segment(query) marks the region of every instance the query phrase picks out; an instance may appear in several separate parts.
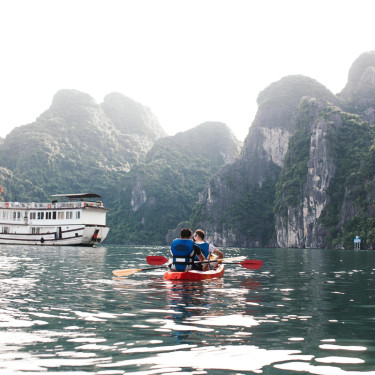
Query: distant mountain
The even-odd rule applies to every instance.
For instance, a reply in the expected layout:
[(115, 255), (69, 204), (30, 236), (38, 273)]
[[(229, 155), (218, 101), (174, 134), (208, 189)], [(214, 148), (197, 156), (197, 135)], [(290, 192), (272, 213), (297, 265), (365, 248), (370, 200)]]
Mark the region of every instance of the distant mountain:
[(224, 165), (232, 162), (239, 155), (240, 144), (226, 125), (219, 123), (207, 123), (169, 138), (150, 109), (118, 93), (109, 94), (99, 106), (90, 95), (74, 90), (61, 90), (54, 96), (51, 106), (34, 123), (15, 128), (0, 144), (0, 183), (4, 188), (6, 200), (48, 201), (51, 194), (62, 193), (93, 192), (100, 194), (109, 209), (108, 220), (111, 230), (106, 242), (127, 243), (165, 243), (167, 233), (176, 227), (178, 223), (189, 218), (193, 207), (209, 178)]
[(364, 248), (375, 248), (374, 205), (374, 192), (375, 164), (374, 151), (375, 137), (374, 133), (375, 93), (375, 52), (370, 52), (360, 56), (350, 70), (348, 84), (339, 96), (335, 96), (319, 83), (307, 77), (297, 76), (286, 77), (272, 84), (258, 95), (259, 109), (246, 140), (241, 156), (234, 164), (226, 167), (210, 181), (194, 211), (191, 221), (194, 227), (201, 226), (207, 230), (211, 239), (219, 245), (252, 246), (309, 247), (332, 247), (345, 248), (352, 247), (354, 235), (361, 235)]
[(199, 194), (203, 189), (210, 178), (226, 164), (234, 162), (235, 158), (239, 155), (240, 145), (228, 127), (221, 123), (209, 122), (200, 125), (188, 131), (179, 133), (175, 136), (159, 139), (148, 153), (145, 162), (136, 164), (120, 184), (122, 188), (116, 206), (117, 210), (113, 215), (111, 220), (116, 223), (116, 227), (112, 232), (111, 241), (144, 244), (166, 244), (166, 233), (176, 227), (180, 223), (188, 220), (191, 215), (193, 206), (197, 202)]
[(354, 235), (362, 237), (362, 248), (375, 249), (375, 51), (360, 55), (350, 68), (347, 86), (336, 96), (314, 79), (299, 75), (285, 77), (269, 85), (258, 95), (258, 111), (243, 145), (239, 143), (224, 123), (208, 122), (168, 138), (150, 109), (118, 93), (111, 93), (98, 105), (89, 95), (73, 90), (60, 90), (55, 96), (50, 107), (33, 123), (16, 128), (4, 139), (0, 139), (0, 184), (4, 187), (6, 200), (42, 201), (57, 193), (93, 192), (101, 194), (105, 203), (110, 209), (108, 220), (111, 230), (106, 242), (133, 244), (166, 244), (177, 235), (180, 226), (200, 227), (206, 231), (209, 240), (220, 246), (320, 248), (352, 248)]
[(338, 96), (344, 100), (357, 106), (360, 105), (361, 107), (367, 103), (374, 105), (375, 99), (375, 66), (374, 68), (375, 51), (371, 51), (362, 54), (352, 65), (349, 71), (348, 77), (348, 81), (345, 87)]
[[(134, 164), (145, 160), (146, 154), (156, 140), (166, 135), (149, 109), (119, 94), (111, 94), (106, 97), (103, 104), (99, 105), (87, 94), (74, 90), (61, 90), (54, 97), (50, 108), (38, 117), (36, 122), (16, 128), (8, 135), (0, 146), (0, 165), (9, 170), (20, 179), (29, 181), (40, 188), (30, 197), (35, 200), (48, 199), (50, 194), (62, 192), (93, 191), (104, 192), (116, 177), (129, 171)], [(13, 188), (7, 188), (7, 199), (14, 199)], [(128, 125), (138, 116), (137, 124)]]
[(105, 97), (101, 107), (107, 116), (112, 122), (116, 129), (123, 135), (131, 135), (145, 138), (142, 141), (149, 140), (153, 143), (160, 138), (166, 136), (166, 134), (160, 125), (156, 117), (149, 108), (119, 93), (111, 93)]

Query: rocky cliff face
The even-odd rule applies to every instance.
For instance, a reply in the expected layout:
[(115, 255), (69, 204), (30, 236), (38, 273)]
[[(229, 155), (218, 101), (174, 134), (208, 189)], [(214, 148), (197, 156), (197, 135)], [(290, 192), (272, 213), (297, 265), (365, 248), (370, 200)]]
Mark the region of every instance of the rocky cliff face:
[[(371, 187), (374, 180), (375, 169), (373, 169), (372, 151), (375, 134), (373, 126), (366, 122), (358, 115), (348, 113), (327, 102), (306, 98), (300, 105), (298, 122), (305, 125), (306, 159), (298, 148), (302, 144), (295, 141), (298, 135), (295, 131), (290, 141), (288, 153), (284, 159), (284, 165), (277, 184), (277, 199), (275, 208), (277, 239), (279, 247), (316, 248), (332, 247), (343, 248), (351, 247), (354, 236), (360, 234), (365, 240), (363, 247), (373, 248), (371, 214), (374, 210)], [(292, 190), (294, 197), (291, 196), (291, 182), (299, 181), (297, 189)], [(285, 182), (289, 181), (289, 187)]]
[[(299, 195), (294, 199), (298, 202), (295, 207), (284, 199), (288, 192), (284, 190), (284, 186), (279, 185), (283, 201), (275, 213), (277, 242), (279, 247), (318, 248), (323, 243), (326, 232), (319, 222), (320, 217), (329, 200), (327, 192), (331, 180), (335, 174), (336, 168), (333, 158), (330, 153), (328, 137), (329, 131), (337, 130), (342, 122), (340, 116), (336, 114), (325, 116), (328, 103), (324, 101), (306, 98), (302, 100), (296, 121), (300, 126), (305, 121), (306, 132), (303, 136), (308, 137), (307, 164), (304, 158), (302, 166), (307, 168), (301, 172), (302, 182), (300, 190), (293, 193)], [(294, 168), (297, 161), (287, 158), (282, 175), (289, 168)], [(288, 152), (292, 155), (298, 154), (298, 150), (292, 148)]]
[[(241, 157), (232, 165), (225, 168), (211, 180), (207, 188), (201, 195), (199, 204), (192, 219), (193, 225), (205, 227), (210, 239), (218, 245), (245, 246), (272, 246), (306, 248), (343, 247), (351, 246), (352, 236), (358, 232), (365, 238), (367, 248), (375, 247), (375, 235), (372, 231), (370, 212), (375, 212), (372, 198), (375, 168), (373, 152), (374, 136), (373, 124), (375, 116), (375, 51), (361, 55), (355, 62), (350, 70), (348, 83), (343, 91), (336, 97), (316, 81), (300, 76), (287, 77), (271, 85), (259, 94), (258, 111), (245, 142)], [(261, 208), (258, 201), (262, 200)]]
[(175, 229), (183, 225), (203, 228), (212, 242), (219, 246), (322, 248), (351, 248), (354, 235), (361, 235), (364, 248), (375, 249), (375, 53), (370, 51), (360, 56), (351, 66), (347, 85), (337, 97), (315, 80), (301, 76), (290, 76), (273, 83), (258, 95), (258, 111), (240, 154), (238, 142), (225, 124), (210, 122), (171, 137), (166, 137), (156, 118), (149, 109), (118, 93), (109, 94), (99, 105), (89, 95), (73, 90), (61, 90), (55, 96), (50, 108), (33, 123), (13, 130), (4, 140), (0, 139), (0, 179), (8, 194), (7, 199), (45, 200), (51, 193), (64, 192), (94, 191), (100, 194), (112, 209), (109, 215), (111, 241), (119, 243), (165, 244), (165, 235), (169, 232), (168, 241), (177, 234)]
[[(282, 168), (284, 158), (287, 151), (290, 137), (299, 125), (294, 118), (296, 116), (299, 103), (304, 96), (321, 98), (332, 102), (336, 102), (334, 95), (322, 85), (310, 78), (302, 76), (288, 76), (272, 84), (260, 93), (258, 99), (258, 111), (245, 142), (242, 156), (243, 162), (251, 168), (255, 160), (257, 164), (267, 164), (272, 163)], [(259, 169), (259, 173), (249, 178), (256, 177), (256, 183), (261, 184), (267, 173), (263, 165)], [(253, 170), (249, 173), (253, 175)]]
[(192, 220), (194, 226), (201, 226), (206, 228), (209, 238), (218, 245), (247, 246), (251, 247), (266, 246), (276, 246), (277, 237), (275, 233), (273, 208), (275, 185), (282, 167), (284, 158), (288, 150), (289, 140), (299, 125), (295, 118), (300, 100), (305, 96), (314, 96), (334, 102), (336, 98), (325, 87), (314, 80), (303, 76), (290, 76), (272, 84), (259, 94), (258, 101), (259, 109), (245, 141), (241, 157), (233, 164), (225, 168), (211, 180), (207, 188), (201, 195), (199, 203)]

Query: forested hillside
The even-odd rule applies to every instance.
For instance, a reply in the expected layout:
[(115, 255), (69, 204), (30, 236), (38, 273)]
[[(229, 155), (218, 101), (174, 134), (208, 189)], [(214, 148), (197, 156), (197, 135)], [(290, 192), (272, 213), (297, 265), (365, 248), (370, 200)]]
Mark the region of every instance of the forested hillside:
[(165, 244), (166, 234), (180, 223), (188, 220), (192, 212), (192, 208), (198, 200), (199, 193), (203, 190), (209, 179), (226, 164), (233, 162), (239, 154), (239, 144), (227, 126), (221, 123), (211, 123), (203, 124), (185, 132), (158, 140), (148, 153), (145, 162), (137, 164), (132, 169), (120, 183), (121, 189), (115, 211), (111, 220), (117, 224), (113, 226), (113, 241), (118, 242), (149, 244)]
[(227, 126), (221, 123), (206, 123), (172, 137), (167, 137), (154, 114), (146, 107), (118, 93), (111, 93), (100, 106), (87, 94), (73, 90), (61, 90), (55, 96), (50, 107), (33, 123), (14, 129), (0, 145), (0, 182), (3, 187), (5, 200), (33, 201), (49, 201), (51, 194), (86, 192), (93, 192), (101, 195), (105, 204), (109, 208), (108, 223), (112, 227), (106, 242), (125, 243), (153, 243), (164, 244), (167, 232), (174, 229), (180, 222), (189, 218), (193, 207), (209, 178), (224, 165), (231, 162), (239, 155), (240, 145)]
[(225, 123), (208, 122), (168, 137), (150, 109), (119, 93), (109, 94), (100, 105), (87, 94), (72, 90), (62, 90), (55, 94), (50, 107), (33, 123), (15, 128), (0, 144), (0, 182), (3, 187), (5, 200), (46, 201), (51, 194), (89, 192), (101, 194), (104, 202), (109, 209), (108, 220), (111, 230), (107, 242), (133, 244), (166, 244), (183, 224), (205, 229), (210, 240), (221, 246), (324, 248), (352, 248), (354, 235), (361, 235), (363, 248), (375, 249), (375, 51), (360, 55), (350, 68), (347, 86), (336, 96), (314, 79), (299, 75), (284, 77), (265, 88), (258, 96), (258, 111), (242, 147)]
[(156, 118), (148, 108), (118, 93), (112, 93), (105, 98), (103, 103), (99, 105), (88, 94), (73, 90), (61, 90), (54, 96), (51, 106), (32, 123), (14, 129), (0, 145), (0, 177), (5, 200), (32, 201), (50, 201), (50, 194), (92, 192), (102, 195), (104, 202), (112, 211), (119, 192), (119, 182), (130, 170), (132, 166), (145, 160), (147, 153), (156, 140), (166, 135)]

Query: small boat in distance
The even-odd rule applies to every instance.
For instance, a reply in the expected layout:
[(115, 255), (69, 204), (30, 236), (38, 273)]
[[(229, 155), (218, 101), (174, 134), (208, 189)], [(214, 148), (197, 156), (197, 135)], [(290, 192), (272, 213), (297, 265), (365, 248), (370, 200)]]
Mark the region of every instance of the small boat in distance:
[(105, 208), (100, 200), (101, 196), (93, 193), (82, 193), (80, 194), (56, 194), (51, 196), (51, 203), (37, 203), (33, 202), (29, 203), (13, 202), (0, 202), (0, 243), (22, 245), (28, 244), (37, 245), (60, 246), (64, 245), (73, 246), (93, 246), (103, 241), (109, 232), (109, 228), (106, 224), (106, 214), (109, 210)]

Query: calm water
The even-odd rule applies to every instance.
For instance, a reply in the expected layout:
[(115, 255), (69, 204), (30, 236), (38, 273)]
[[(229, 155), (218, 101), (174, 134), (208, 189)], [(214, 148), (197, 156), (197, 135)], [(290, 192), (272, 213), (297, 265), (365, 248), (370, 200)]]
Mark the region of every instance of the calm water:
[(75, 374), (121, 374), (132, 372), (143, 374), (308, 374), (334, 375), (375, 374), (375, 251), (356, 251), (277, 249), (226, 249), (226, 256), (244, 255), (250, 259), (262, 259), (265, 265), (259, 270), (249, 270), (233, 265), (227, 265), (223, 279), (200, 282), (182, 282), (162, 281), (163, 269), (137, 273), (131, 277), (120, 279), (112, 278), (112, 269), (147, 267), (145, 255), (167, 255), (167, 248), (105, 246), (92, 249), (64, 247), (23, 247), (0, 246), (0, 374), (66, 373)]

